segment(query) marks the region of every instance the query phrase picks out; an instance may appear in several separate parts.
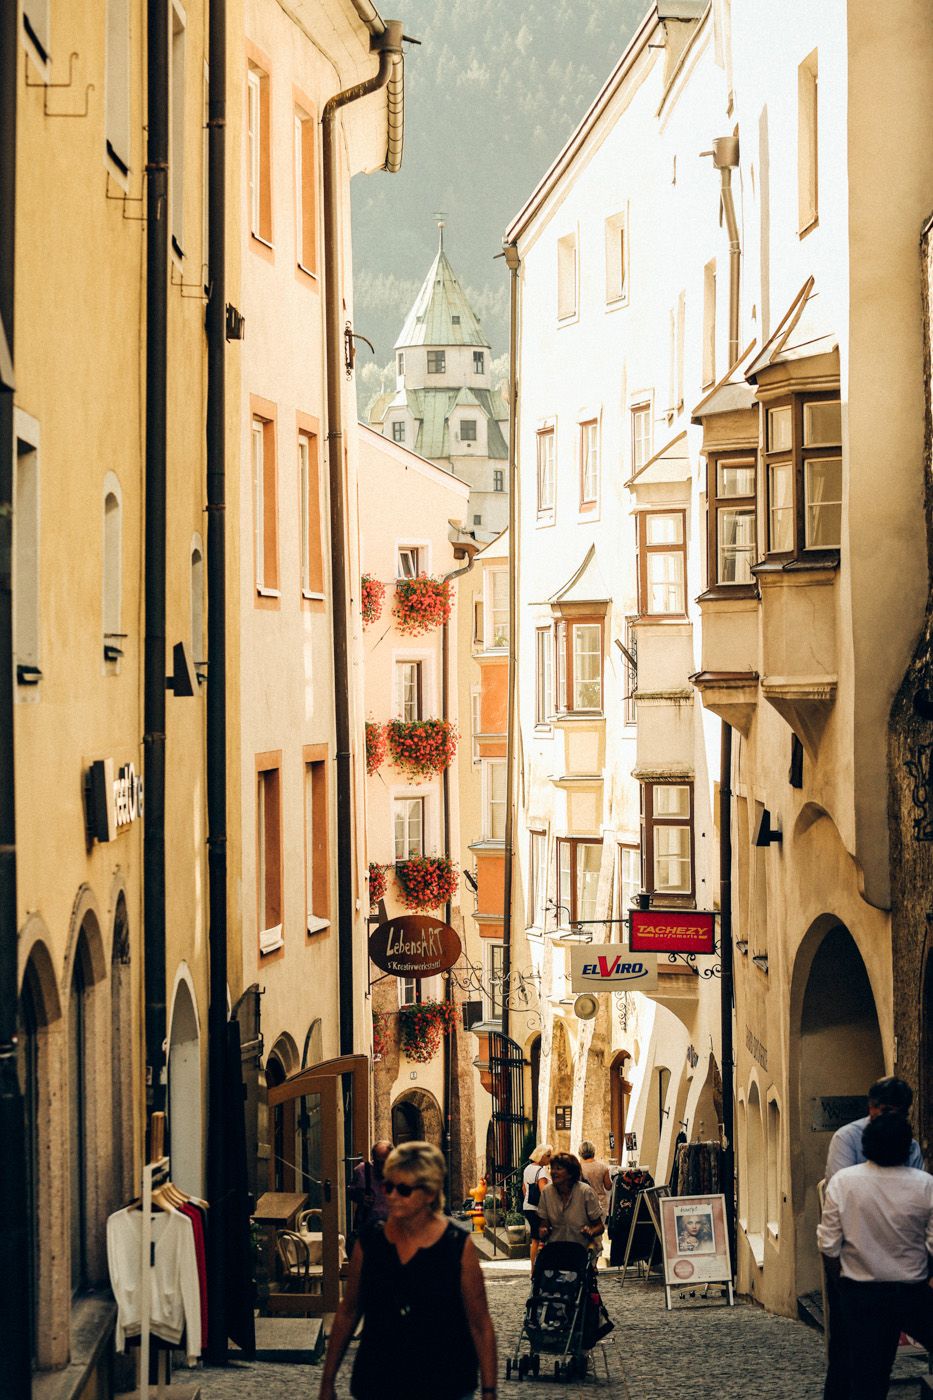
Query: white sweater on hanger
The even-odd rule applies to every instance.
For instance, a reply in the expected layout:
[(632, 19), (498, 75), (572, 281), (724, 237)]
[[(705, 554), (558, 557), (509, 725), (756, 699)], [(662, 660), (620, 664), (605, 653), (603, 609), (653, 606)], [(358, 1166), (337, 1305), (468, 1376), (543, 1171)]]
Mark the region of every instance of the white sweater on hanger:
[[(201, 1351), (200, 1289), (192, 1221), (179, 1211), (153, 1212), (152, 1231), (155, 1263), (149, 1272), (151, 1334), (174, 1346), (179, 1346), (184, 1333), (188, 1363), (196, 1361)], [(118, 1307), (115, 1342), (118, 1351), (125, 1350), (125, 1338), (140, 1335), (140, 1260), (142, 1213), (138, 1208), (130, 1207), (112, 1214), (107, 1221), (107, 1252), (111, 1285)]]

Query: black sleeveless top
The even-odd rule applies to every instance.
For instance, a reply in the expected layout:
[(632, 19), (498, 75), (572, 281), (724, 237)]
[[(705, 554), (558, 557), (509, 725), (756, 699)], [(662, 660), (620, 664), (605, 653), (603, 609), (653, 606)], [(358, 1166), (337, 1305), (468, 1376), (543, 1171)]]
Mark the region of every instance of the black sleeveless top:
[(460, 1400), (475, 1389), (477, 1382), (477, 1359), (462, 1300), (461, 1265), (467, 1233), (451, 1223), (435, 1245), (418, 1250), (407, 1264), (402, 1264), (394, 1245), (385, 1237), (383, 1222), (376, 1222), (359, 1237), (364, 1256), (360, 1283), (363, 1330), (351, 1379), (351, 1394), (358, 1400)]

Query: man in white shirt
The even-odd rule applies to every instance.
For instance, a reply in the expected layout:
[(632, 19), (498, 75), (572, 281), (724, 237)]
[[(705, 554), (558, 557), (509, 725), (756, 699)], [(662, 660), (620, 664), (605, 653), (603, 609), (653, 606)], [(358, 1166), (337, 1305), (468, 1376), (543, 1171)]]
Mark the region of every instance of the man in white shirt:
[[(824, 1180), (826, 1185), (840, 1169), (864, 1163), (865, 1159), (862, 1149), (862, 1135), (868, 1123), (882, 1113), (895, 1113), (906, 1118), (912, 1105), (913, 1093), (909, 1084), (893, 1076), (888, 1076), (872, 1084), (868, 1092), (868, 1115), (843, 1126), (833, 1135), (828, 1152)], [(849, 1394), (848, 1371), (848, 1356), (842, 1340), (842, 1322), (839, 1316), (838, 1287), (836, 1280), (829, 1274), (826, 1279), (826, 1299), (828, 1307), (828, 1361), (823, 1400), (847, 1400)], [(907, 1166), (923, 1169), (923, 1157), (918, 1142), (912, 1141)]]
[(930, 1277), (933, 1248), (933, 1177), (907, 1164), (911, 1142), (911, 1127), (900, 1113), (882, 1113), (870, 1119), (861, 1137), (865, 1162), (836, 1171), (827, 1187), (817, 1240), (831, 1278), (839, 1279), (838, 1306), (832, 1325), (842, 1324), (842, 1342), (849, 1362), (849, 1400), (884, 1400), (902, 1329), (929, 1349), (933, 1347), (933, 1282)]

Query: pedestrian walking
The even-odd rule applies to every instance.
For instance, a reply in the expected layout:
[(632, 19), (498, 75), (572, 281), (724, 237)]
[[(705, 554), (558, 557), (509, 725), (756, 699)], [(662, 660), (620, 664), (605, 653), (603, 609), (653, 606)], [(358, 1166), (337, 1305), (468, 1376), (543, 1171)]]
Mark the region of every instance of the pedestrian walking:
[(359, 1236), (368, 1225), (378, 1220), (384, 1220), (388, 1217), (389, 1207), (384, 1187), (384, 1167), (394, 1145), (386, 1140), (380, 1140), (373, 1144), (369, 1161), (360, 1162), (354, 1170), (347, 1192), (348, 1199), (355, 1205), (353, 1228), (354, 1237)]
[[(834, 1133), (828, 1150), (824, 1181), (827, 1186), (838, 1171), (865, 1162), (862, 1145), (863, 1133), (870, 1121), (885, 1113), (895, 1113), (906, 1119), (913, 1101), (913, 1092), (908, 1082), (893, 1076), (887, 1076), (873, 1083), (868, 1090), (868, 1115), (845, 1125)], [(848, 1355), (842, 1339), (843, 1331), (839, 1311), (839, 1290), (837, 1277), (827, 1271), (825, 1281), (828, 1322), (827, 1368), (824, 1389), (824, 1400), (847, 1400), (849, 1394)], [(923, 1169), (923, 1156), (918, 1143), (912, 1139), (907, 1166)]]
[(554, 1149), (549, 1142), (537, 1145), (530, 1154), (522, 1176), (522, 1208), (530, 1233), (531, 1240), (530, 1251), (530, 1261), (533, 1269), (538, 1249), (538, 1229), (540, 1218), (537, 1208), (540, 1200), (541, 1192), (551, 1182), (547, 1171)]
[(609, 1195), (612, 1185), (612, 1180), (608, 1164), (604, 1161), (597, 1158), (595, 1145), (590, 1140), (585, 1140), (580, 1143), (579, 1150), (583, 1180), (590, 1186), (596, 1195), (605, 1222), (608, 1218), (609, 1204)]
[(604, 1221), (596, 1195), (592, 1188), (582, 1179), (582, 1170), (580, 1160), (571, 1153), (560, 1152), (552, 1156), (550, 1164), (551, 1184), (542, 1191), (538, 1209), (540, 1220), (537, 1236), (541, 1242), (568, 1242), (581, 1244), (588, 1248), (604, 1232)]
[(838, 1344), (847, 1360), (848, 1400), (884, 1400), (902, 1329), (928, 1349), (933, 1348), (933, 1280), (929, 1277), (933, 1250), (933, 1177), (909, 1165), (911, 1129), (902, 1113), (879, 1113), (870, 1119), (862, 1133), (862, 1163), (835, 1171), (827, 1187), (817, 1239), (829, 1275), (839, 1283), (833, 1324)]
[(478, 1256), (468, 1234), (443, 1215), (445, 1162), (439, 1150), (424, 1142), (409, 1142), (393, 1150), (385, 1165), (385, 1190), (389, 1204), (388, 1219), (368, 1225), (354, 1247), (345, 1293), (334, 1319), (319, 1395), (321, 1400), (335, 1400), (335, 1376), (361, 1317), (364, 1324), (351, 1378), (351, 1395), (358, 1400), (473, 1400), (480, 1371), (482, 1400), (495, 1400), (497, 1371), (496, 1339), (488, 1309)]

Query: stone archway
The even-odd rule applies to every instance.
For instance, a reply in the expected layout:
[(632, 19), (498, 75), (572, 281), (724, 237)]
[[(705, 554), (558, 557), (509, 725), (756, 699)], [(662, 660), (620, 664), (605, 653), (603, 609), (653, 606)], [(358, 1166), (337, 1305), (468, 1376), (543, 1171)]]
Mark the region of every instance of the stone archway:
[(443, 1119), (441, 1110), (435, 1097), (428, 1091), (415, 1088), (402, 1093), (392, 1104), (392, 1141), (396, 1146), (409, 1141), (425, 1141), (440, 1149), (443, 1138)]
[(811, 926), (798, 951), (791, 994), (791, 1090), (795, 1097), (792, 1121), (796, 1128), (796, 1148), (792, 1165), (793, 1202), (796, 1228), (796, 1288), (798, 1295), (820, 1287), (820, 1271), (815, 1238), (819, 1212), (816, 1186), (823, 1176), (829, 1142), (836, 1123), (829, 1124), (822, 1100), (864, 1096), (868, 1085), (885, 1073), (884, 1055), (875, 1000), (864, 961), (848, 928), (826, 915)]

